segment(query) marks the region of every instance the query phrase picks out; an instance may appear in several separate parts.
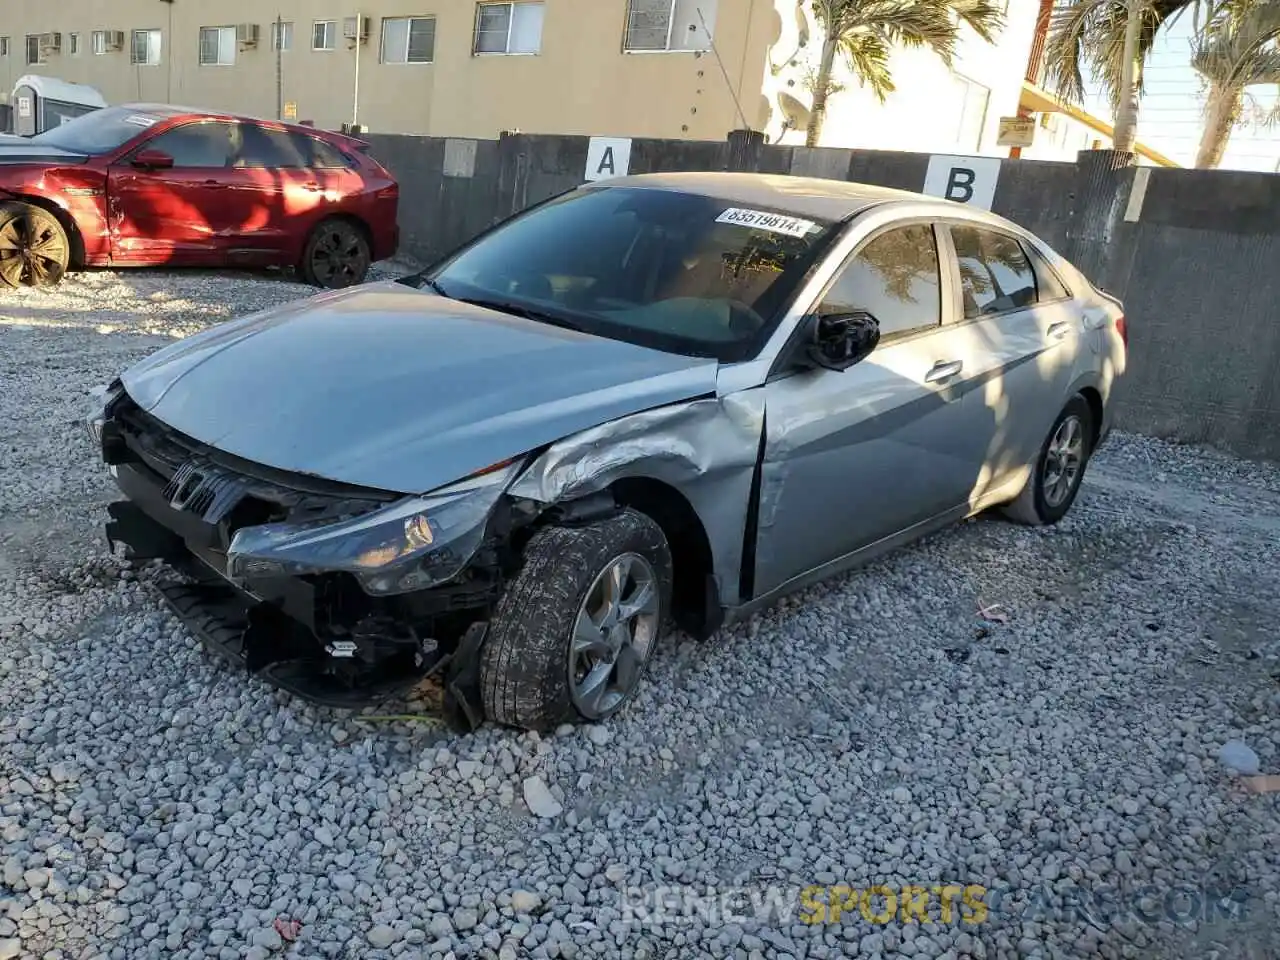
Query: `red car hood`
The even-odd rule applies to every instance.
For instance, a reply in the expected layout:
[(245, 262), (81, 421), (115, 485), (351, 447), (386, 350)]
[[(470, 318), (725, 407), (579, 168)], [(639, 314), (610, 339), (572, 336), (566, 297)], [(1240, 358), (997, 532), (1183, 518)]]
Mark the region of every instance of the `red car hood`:
[(0, 135), (0, 165), (20, 164), (53, 165), (79, 164), (87, 162), (88, 155), (40, 143), (24, 137), (8, 135)]

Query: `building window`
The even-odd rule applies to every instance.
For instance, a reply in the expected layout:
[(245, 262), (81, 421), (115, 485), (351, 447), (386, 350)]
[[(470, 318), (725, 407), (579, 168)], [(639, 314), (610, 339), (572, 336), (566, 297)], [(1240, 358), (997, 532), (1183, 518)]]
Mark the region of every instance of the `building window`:
[(91, 31), (91, 52), (95, 55), (102, 55), (107, 53), (107, 32), (103, 30)]
[(39, 35), (26, 35), (26, 63), (29, 65), (45, 63)]
[(408, 17), (404, 18), (382, 18), (381, 61), (388, 64), (430, 63), (434, 60), (435, 17)]
[(68, 36), (68, 51), (70, 56), (76, 56), (80, 54), (79, 33), (70, 33)]
[(9, 54), (9, 46), (10, 38), (6, 36), (4, 37), (0, 37), (0, 57), (7, 57)]
[(199, 34), (200, 40), (199, 65), (231, 65), (235, 64), (236, 44), (236, 29), (233, 25), (222, 27), (201, 27)]
[(132, 31), (131, 63), (138, 65), (159, 65), (161, 58), (161, 31), (157, 29), (144, 29)]
[(315, 21), (313, 28), (313, 50), (336, 50), (337, 32), (337, 21), (330, 20), (328, 21)]
[(272, 50), (287, 51), (292, 50), (293, 38), (293, 23), (288, 21), (277, 21), (272, 23), (271, 28), (272, 39), (271, 46)]
[(711, 49), (716, 14), (717, 0), (628, 0), (628, 6), (624, 50), (631, 52), (676, 51), (699, 51)]
[(540, 52), (540, 46), (545, 6), (543, 2), (478, 3), (473, 52), (477, 54), (536, 54)]
[(986, 87), (954, 73), (952, 78), (956, 91), (956, 113), (955, 144), (962, 150), (976, 150), (980, 148), (986, 120), (990, 94), (990, 90)]

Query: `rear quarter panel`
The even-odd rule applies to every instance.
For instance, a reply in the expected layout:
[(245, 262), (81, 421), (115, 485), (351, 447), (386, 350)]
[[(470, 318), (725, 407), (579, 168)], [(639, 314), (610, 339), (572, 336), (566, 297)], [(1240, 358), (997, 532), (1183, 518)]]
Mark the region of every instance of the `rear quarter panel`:
[(18, 165), (0, 168), (0, 196), (43, 200), (56, 206), (72, 224), (79, 237), (72, 237), (73, 252), (82, 255), (84, 262), (91, 265), (105, 264), (109, 258), (109, 239), (106, 215), (106, 168), (95, 162), (62, 166)]

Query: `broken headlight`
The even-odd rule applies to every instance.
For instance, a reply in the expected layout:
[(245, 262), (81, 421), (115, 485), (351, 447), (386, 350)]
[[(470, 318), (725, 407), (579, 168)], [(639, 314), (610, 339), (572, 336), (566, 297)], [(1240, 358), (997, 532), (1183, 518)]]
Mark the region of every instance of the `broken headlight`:
[(335, 523), (308, 527), (283, 522), (242, 528), (232, 537), (227, 556), (228, 577), (236, 579), (341, 571), (352, 573), (370, 595), (411, 592), (449, 580), (463, 569), (481, 543), (491, 511), (519, 469), (520, 463), (508, 462), (424, 496), (406, 498), (380, 510)]
[(96, 444), (101, 444), (103, 430), (106, 422), (110, 415), (111, 408), (124, 393), (124, 389), (119, 378), (110, 384), (102, 385), (93, 388), (89, 391), (92, 399), (92, 406), (86, 418), (86, 424), (93, 439)]

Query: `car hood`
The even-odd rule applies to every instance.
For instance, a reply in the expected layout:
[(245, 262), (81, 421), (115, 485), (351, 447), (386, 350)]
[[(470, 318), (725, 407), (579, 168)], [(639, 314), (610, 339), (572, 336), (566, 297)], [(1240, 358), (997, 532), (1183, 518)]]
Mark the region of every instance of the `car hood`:
[(0, 164), (76, 164), (88, 162), (87, 155), (36, 142), (24, 137), (13, 135), (0, 135)]
[(330, 293), (223, 324), (159, 350), (124, 373), (121, 380), (133, 400), (158, 419), (194, 439), (253, 462), (341, 482), (405, 493), (422, 493), (568, 435), (641, 410), (715, 392), (716, 361), (683, 357), (510, 316), (390, 282)]

